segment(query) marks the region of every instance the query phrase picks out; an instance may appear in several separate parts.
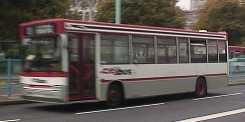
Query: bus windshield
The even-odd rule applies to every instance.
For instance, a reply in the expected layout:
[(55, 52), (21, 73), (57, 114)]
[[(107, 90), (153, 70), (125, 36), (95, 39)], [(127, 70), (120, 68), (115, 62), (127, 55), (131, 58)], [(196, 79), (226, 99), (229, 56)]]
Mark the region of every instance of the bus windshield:
[(60, 43), (57, 39), (56, 37), (47, 37), (49, 38), (45, 38), (31, 39), (28, 44), (25, 52), (26, 52), (25, 61), (25, 70), (30, 71), (61, 71), (61, 58)]

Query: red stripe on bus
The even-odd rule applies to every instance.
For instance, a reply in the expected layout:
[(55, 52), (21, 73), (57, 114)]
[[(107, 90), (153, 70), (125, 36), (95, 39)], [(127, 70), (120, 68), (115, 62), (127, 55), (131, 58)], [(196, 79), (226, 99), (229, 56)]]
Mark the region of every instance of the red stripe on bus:
[(52, 71), (54, 72), (23, 72), (19, 74), (20, 76), (31, 77), (66, 77), (67, 75), (67, 73), (63, 72), (56, 71), (58, 72)]
[(49, 88), (53, 86), (48, 85), (28, 85), (29, 87), (36, 88)]
[[(116, 80), (123, 81), (136, 81), (151, 80), (157, 80), (172, 79), (177, 79), (184, 78), (197, 77), (201, 75), (191, 75), (189, 76), (177, 76), (163, 77), (157, 77), (145, 78), (141, 78), (127, 79), (118, 79)], [(226, 74), (207, 74), (205, 75), (202, 76), (215, 76), (228, 75)], [(113, 80), (101, 80), (101, 82), (106, 83), (111, 81)]]

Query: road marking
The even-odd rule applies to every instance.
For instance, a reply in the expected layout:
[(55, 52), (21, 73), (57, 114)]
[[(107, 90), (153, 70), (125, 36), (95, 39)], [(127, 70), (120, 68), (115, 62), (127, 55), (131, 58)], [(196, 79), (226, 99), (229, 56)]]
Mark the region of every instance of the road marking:
[(6, 120), (0, 121), (1, 122), (16, 122), (22, 120), (20, 119), (14, 119), (12, 120)]
[(245, 112), (245, 108), (241, 108), (243, 109), (234, 110), (220, 113), (213, 114), (205, 116), (193, 118), (188, 119), (184, 120), (176, 121), (177, 122), (197, 122), (204, 121), (212, 119), (214, 119), (227, 116), (238, 114), (243, 113)]
[(102, 110), (94, 111), (84, 112), (78, 113), (74, 113), (80, 115), (86, 114), (99, 113), (103, 112), (116, 111), (121, 110), (132, 109), (137, 108), (150, 107), (157, 106), (165, 104), (166, 103), (158, 103), (156, 104), (143, 105), (139, 106), (126, 107), (111, 109)]
[(229, 94), (216, 96), (210, 97), (206, 97), (202, 98), (192, 99), (195, 101), (207, 99), (218, 98), (223, 97), (234, 96), (244, 94), (242, 93), (236, 93), (232, 94)]

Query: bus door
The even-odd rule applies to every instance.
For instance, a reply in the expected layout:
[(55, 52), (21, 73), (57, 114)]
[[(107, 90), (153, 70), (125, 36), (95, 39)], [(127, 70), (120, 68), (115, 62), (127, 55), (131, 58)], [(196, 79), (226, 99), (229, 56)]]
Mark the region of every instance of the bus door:
[(70, 34), (69, 37), (69, 92), (70, 100), (73, 101), (93, 99), (95, 99), (95, 35), (93, 34)]

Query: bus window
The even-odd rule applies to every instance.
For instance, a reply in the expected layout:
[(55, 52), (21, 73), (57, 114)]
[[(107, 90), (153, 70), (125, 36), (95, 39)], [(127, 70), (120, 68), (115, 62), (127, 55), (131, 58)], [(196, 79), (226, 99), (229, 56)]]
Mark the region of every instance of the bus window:
[(206, 63), (207, 61), (207, 53), (206, 42), (205, 40), (195, 39), (191, 39), (191, 63)]
[(179, 42), (179, 63), (189, 63), (189, 43), (188, 38), (178, 38)]
[(208, 40), (207, 47), (208, 45), (208, 63), (217, 63), (218, 61), (218, 53), (217, 44), (217, 40)]
[(82, 51), (83, 49), (82, 53), (83, 57), (83, 63), (89, 64), (95, 61), (95, 51), (94, 53), (95, 49), (94, 50), (95, 46), (95, 42), (94, 39), (95, 41), (93, 34), (92, 36), (90, 35), (83, 35), (82, 38), (82, 40), (86, 40), (82, 42), (84, 43), (82, 44), (83, 46)]
[(125, 64), (129, 63), (129, 36), (115, 35), (106, 35), (106, 34), (101, 36), (101, 60), (102, 64)]
[(69, 45), (69, 52), (70, 56), (69, 54), (70, 58), (70, 61), (73, 62), (77, 62), (79, 59), (79, 51), (78, 53), (79, 49), (79, 42), (78, 44), (79, 40), (79, 37), (75, 35), (70, 34), (69, 37), (69, 43), (68, 41)]
[(41, 37), (39, 38), (33, 38), (33, 39), (30, 43), (26, 49), (26, 60), (25, 67), (23, 67), (27, 70), (34, 71), (60, 71), (62, 70), (61, 53), (61, 49), (60, 51), (61, 45), (61, 44), (58, 38), (56, 37)]
[(134, 35), (132, 44), (133, 48), (133, 63), (140, 64), (149, 63), (147, 64), (154, 63), (154, 54), (155, 56), (154, 47), (154, 38), (152, 37), (145, 37), (135, 36)]
[(219, 62), (227, 62), (227, 55), (226, 46), (226, 42), (224, 41), (218, 41), (219, 55)]
[(158, 40), (158, 63), (161, 64), (173, 64), (177, 63), (177, 51), (176, 38), (172, 37), (159, 37)]

